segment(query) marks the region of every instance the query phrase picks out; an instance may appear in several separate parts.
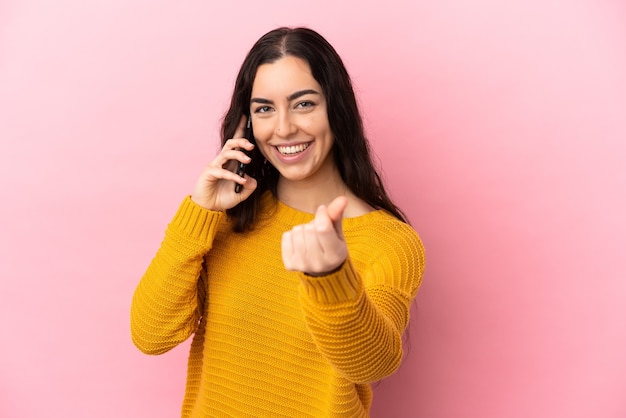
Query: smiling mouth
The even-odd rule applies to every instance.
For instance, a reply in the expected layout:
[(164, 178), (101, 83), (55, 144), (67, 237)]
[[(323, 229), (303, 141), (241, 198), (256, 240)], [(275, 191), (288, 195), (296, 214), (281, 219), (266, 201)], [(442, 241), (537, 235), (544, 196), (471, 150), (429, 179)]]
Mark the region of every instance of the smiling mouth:
[(305, 143), (297, 145), (285, 146), (278, 146), (276, 147), (277, 149), (282, 155), (289, 156), (295, 155), (301, 153), (307, 149), (310, 145), (312, 143), (308, 142), (310, 143)]

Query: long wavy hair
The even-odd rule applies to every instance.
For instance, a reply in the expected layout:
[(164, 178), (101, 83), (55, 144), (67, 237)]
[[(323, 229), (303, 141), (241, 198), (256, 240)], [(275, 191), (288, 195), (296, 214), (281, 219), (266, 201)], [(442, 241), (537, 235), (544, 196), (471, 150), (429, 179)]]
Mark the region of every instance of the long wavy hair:
[[(332, 46), (318, 33), (308, 28), (292, 28), (282, 27), (271, 31), (264, 35), (256, 42), (247, 55), (241, 67), (236, 80), (230, 106), (223, 119), (221, 132), (222, 147), (227, 140), (233, 137), (243, 115), (249, 116), (252, 87), (258, 67), (263, 64), (272, 63), (286, 56), (297, 57), (307, 62), (315, 79), (320, 85), (326, 100), (329, 125), (334, 137), (333, 153), (334, 161), (345, 184), (358, 197), (376, 209), (383, 209), (402, 221), (407, 222), (405, 215), (391, 200), (373, 163), (369, 144), (364, 133), (363, 124), (349, 75), (340, 57)], [(276, 196), (279, 173), (256, 148), (250, 154), (252, 161), (247, 167), (246, 172), (257, 180), (258, 184), (257, 188), (248, 199), (227, 211), (228, 216), (233, 220), (233, 228), (237, 233), (252, 229), (259, 215), (261, 195), (268, 190)]]

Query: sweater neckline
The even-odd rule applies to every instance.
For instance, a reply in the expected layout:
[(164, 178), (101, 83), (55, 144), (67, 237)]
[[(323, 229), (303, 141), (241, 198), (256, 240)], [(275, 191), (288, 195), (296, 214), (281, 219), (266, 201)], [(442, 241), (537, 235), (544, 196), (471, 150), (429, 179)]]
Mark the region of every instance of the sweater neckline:
[[(296, 224), (309, 222), (314, 218), (314, 214), (296, 209), (282, 202), (269, 191), (267, 191), (263, 197), (264, 203), (273, 208), (277, 217), (287, 219)], [(343, 227), (346, 228), (354, 227), (369, 223), (376, 219), (380, 219), (384, 217), (390, 216), (387, 212), (381, 209), (376, 209), (365, 214), (354, 217), (343, 217)]]

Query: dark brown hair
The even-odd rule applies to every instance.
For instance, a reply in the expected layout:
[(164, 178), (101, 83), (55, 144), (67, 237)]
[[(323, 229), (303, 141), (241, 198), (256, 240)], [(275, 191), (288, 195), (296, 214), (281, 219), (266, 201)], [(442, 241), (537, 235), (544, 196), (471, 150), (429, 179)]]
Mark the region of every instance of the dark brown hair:
[[(224, 117), (222, 125), (222, 146), (234, 135), (242, 115), (249, 115), (252, 88), (257, 69), (262, 64), (272, 63), (285, 56), (293, 56), (304, 60), (310, 67), (313, 76), (322, 88), (326, 100), (329, 124), (334, 137), (333, 155), (335, 163), (344, 182), (355, 195), (377, 209), (384, 209), (402, 221), (408, 222), (400, 209), (393, 204), (373, 163), (369, 144), (364, 133), (362, 118), (359, 112), (351, 81), (343, 62), (333, 47), (319, 33), (307, 28), (289, 28), (283, 27), (268, 32), (256, 42), (245, 58), (236, 80), (230, 107)], [(259, 182), (257, 188), (249, 198), (226, 212), (233, 221), (234, 231), (241, 232), (251, 229), (258, 217), (260, 208), (260, 196), (269, 189), (275, 196), (279, 176), (277, 170), (266, 161), (256, 146), (251, 154), (252, 160), (246, 171)]]

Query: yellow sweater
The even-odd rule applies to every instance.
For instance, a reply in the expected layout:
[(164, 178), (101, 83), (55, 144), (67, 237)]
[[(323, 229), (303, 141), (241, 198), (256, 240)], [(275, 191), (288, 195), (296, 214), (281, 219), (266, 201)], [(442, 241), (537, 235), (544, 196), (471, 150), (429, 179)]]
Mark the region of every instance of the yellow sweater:
[(167, 229), (163, 243), (135, 291), (131, 311), (131, 330), (133, 341), (140, 350), (149, 354), (163, 354), (194, 334), (189, 357), (185, 399), (182, 408), (182, 417), (367, 417), (372, 398), (370, 383), (393, 373), (403, 359), (401, 335), (408, 323), (409, 308), (420, 284), (424, 265), (424, 253), (420, 239), (412, 228), (383, 211), (374, 211), (361, 217), (343, 219), (343, 228), (350, 256), (339, 271), (322, 277), (313, 277), (285, 270), (281, 258), (281, 234), (296, 225), (309, 222), (313, 215), (295, 210), (279, 202), (268, 193), (263, 198), (263, 217), (253, 231), (241, 234), (232, 232), (224, 213), (205, 210), (186, 197)]

